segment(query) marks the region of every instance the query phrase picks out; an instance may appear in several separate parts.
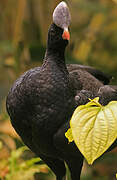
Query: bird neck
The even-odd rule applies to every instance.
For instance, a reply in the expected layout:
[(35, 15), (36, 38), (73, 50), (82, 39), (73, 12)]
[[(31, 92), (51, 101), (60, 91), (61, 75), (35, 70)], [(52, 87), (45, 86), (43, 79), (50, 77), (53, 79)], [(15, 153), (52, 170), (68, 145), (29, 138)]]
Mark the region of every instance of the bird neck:
[(65, 49), (64, 51), (61, 47), (62, 50), (56, 50), (58, 51), (54, 50), (51, 50), (47, 48), (45, 55), (44, 62), (46, 61), (55, 63), (59, 65), (61, 64), (62, 65), (66, 67), (65, 60), (65, 54), (64, 56)]
[(52, 57), (56, 57), (56, 59), (59, 58), (64, 61), (65, 61), (65, 54), (64, 56), (65, 49), (62, 48), (60, 49), (55, 50), (57, 49), (49, 49), (51, 48), (47, 49), (49, 48), (46, 49), (45, 58)]

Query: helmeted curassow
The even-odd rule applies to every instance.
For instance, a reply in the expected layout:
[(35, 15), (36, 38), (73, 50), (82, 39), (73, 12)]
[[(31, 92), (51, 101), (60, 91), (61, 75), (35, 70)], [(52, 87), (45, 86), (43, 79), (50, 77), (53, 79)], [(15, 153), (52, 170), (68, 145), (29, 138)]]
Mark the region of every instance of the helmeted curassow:
[(55, 174), (57, 180), (64, 180), (66, 172), (65, 161), (70, 170), (72, 180), (79, 180), (82, 167), (83, 163), (83, 157), (82, 155), (74, 143), (75, 142), (69, 143), (65, 137), (65, 133), (69, 126), (69, 122), (72, 115), (76, 107), (89, 101), (89, 98), (93, 98), (99, 96), (101, 104), (106, 105), (109, 101), (113, 100), (117, 100), (117, 87), (107, 85), (109, 82), (109, 77), (102, 72), (91, 67), (74, 64), (66, 65), (64, 53), (65, 53), (65, 49), (69, 41), (70, 37), (68, 28), (70, 23), (70, 15), (69, 10), (65, 2), (61, 2), (54, 11), (53, 16), (53, 22), (50, 27), (48, 33), (47, 47), (43, 63), (41, 67), (36, 67), (26, 72), (20, 77), (15, 82), (10, 90), (6, 100), (6, 104), (7, 110), (11, 120), (11, 122), (16, 131), (20, 136), (25, 144), (50, 167)]

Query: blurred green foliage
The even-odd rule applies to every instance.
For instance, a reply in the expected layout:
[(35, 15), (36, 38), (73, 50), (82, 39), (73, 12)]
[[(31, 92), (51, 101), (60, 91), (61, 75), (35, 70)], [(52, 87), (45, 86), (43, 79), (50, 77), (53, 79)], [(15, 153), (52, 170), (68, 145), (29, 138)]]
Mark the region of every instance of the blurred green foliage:
[[(22, 176), (25, 176), (25, 180), (30, 180), (37, 179), (42, 180), (54, 178), (47, 167), (39, 160), (39, 164), (35, 163), (38, 159), (30, 152), (25, 149), (20, 139), (14, 131), (10, 123), (5, 107), (5, 98), (12, 83), (18, 76), (28, 69), (35, 66), (41, 66), (46, 46), (47, 33), (49, 25), (52, 21), (52, 14), (54, 7), (62, 0), (54, 0), (56, 1), (48, 0), (0, 0), (0, 174), (1, 180), (11, 180), (15, 179), (22, 180)], [(67, 49), (66, 56), (67, 63), (78, 63), (95, 66), (107, 73), (110, 73), (114, 78), (112, 82), (113, 84), (117, 84), (117, 15), (117, 0), (71, 0), (73, 1), (65, 0), (69, 5), (72, 17), (72, 22), (70, 27), (71, 35), (70, 43)], [(89, 167), (85, 162), (84, 165), (82, 175), (82, 180), (86, 180), (90, 179), (97, 180), (114, 180), (117, 169), (117, 151), (115, 148), (115, 151), (104, 156), (100, 159), (96, 161), (92, 167)]]
[(34, 180), (34, 175), (37, 173), (42, 173), (47, 175), (50, 176), (50, 172), (48, 168), (45, 164), (42, 163), (41, 159), (37, 157), (33, 157), (27, 160), (27, 153), (24, 152), (29, 151), (27, 147), (26, 146), (22, 146), (16, 150), (12, 150), (11, 154), (10, 154), (9, 158), (3, 161), (2, 162), (2, 168), (0, 172), (0, 177), (1, 179), (10, 180), (16, 180), (17, 177), (17, 180)]

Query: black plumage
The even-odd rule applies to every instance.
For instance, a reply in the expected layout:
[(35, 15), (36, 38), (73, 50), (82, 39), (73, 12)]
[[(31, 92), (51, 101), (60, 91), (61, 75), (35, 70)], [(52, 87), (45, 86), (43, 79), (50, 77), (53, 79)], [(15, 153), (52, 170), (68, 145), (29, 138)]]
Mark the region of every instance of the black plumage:
[(66, 174), (66, 170), (64, 162), (66, 162), (70, 170), (72, 180), (80, 180), (80, 174), (83, 162), (83, 157), (73, 142), (69, 144), (65, 137), (65, 133), (69, 126), (69, 121), (71, 117), (73, 112), (78, 105), (87, 103), (89, 98), (100, 97), (100, 102), (105, 105), (111, 100), (117, 100), (117, 88), (113, 86), (105, 85), (109, 83), (109, 77), (102, 72), (93, 68), (88, 66), (74, 65), (67, 65), (66, 67), (64, 52), (69, 40), (62, 39), (63, 29), (57, 26), (53, 23), (50, 27), (48, 34), (47, 48), (46, 51), (44, 61), (41, 67), (37, 67), (28, 71), (21, 76), (14, 84), (10, 90), (6, 101), (6, 105), (8, 113), (11, 119), (11, 123), (17, 132), (21, 137), (24, 143), (44, 161), (52, 170), (55, 173), (57, 180), (63, 180)]

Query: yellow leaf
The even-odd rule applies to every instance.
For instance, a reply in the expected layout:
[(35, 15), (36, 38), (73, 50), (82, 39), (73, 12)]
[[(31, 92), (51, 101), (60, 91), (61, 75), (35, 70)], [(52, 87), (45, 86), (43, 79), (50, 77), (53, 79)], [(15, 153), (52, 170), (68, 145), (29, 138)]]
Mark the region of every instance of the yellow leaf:
[(68, 139), (69, 143), (73, 141), (72, 131), (70, 127), (65, 134), (66, 138)]
[(117, 137), (117, 101), (113, 101), (108, 104), (107, 106), (103, 106), (98, 102), (99, 98), (96, 98), (85, 105), (82, 105), (77, 108), (76, 109), (71, 119), (70, 124), (72, 131), (73, 138), (78, 148), (87, 160), (89, 164), (91, 164), (107, 150), (115, 140)]

